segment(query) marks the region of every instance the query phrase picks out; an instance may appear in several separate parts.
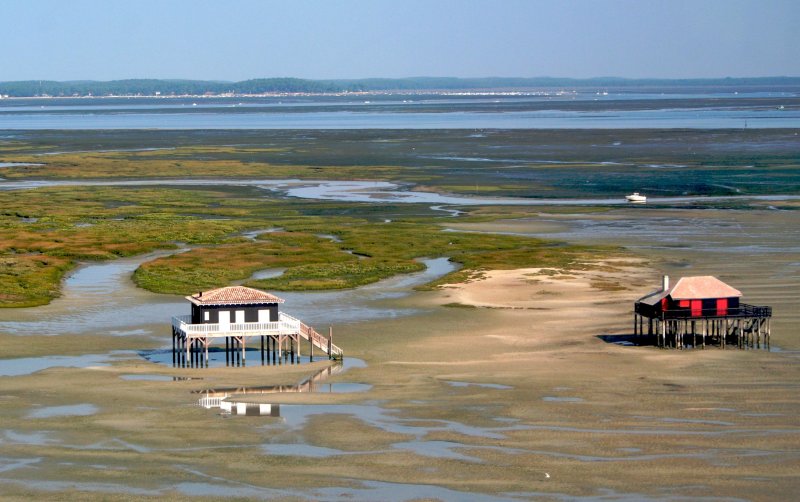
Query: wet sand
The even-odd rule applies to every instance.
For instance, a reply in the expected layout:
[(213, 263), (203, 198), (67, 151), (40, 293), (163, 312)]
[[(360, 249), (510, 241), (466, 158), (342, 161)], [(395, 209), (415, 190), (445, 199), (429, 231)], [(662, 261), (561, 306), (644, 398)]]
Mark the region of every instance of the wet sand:
[[(344, 500), (501, 500), (652, 499), (787, 500), (800, 490), (800, 446), (799, 337), (792, 317), (800, 310), (796, 293), (796, 254), (783, 248), (768, 255), (705, 250), (701, 231), (683, 247), (632, 244), (638, 257), (599, 263), (587, 271), (526, 270), (488, 272), (482, 279), (437, 290), (385, 298), (386, 306), (417, 313), (407, 317), (376, 317), (335, 326), (338, 345), (367, 364), (331, 376), (325, 383), (353, 383), (361, 391), (242, 395), (236, 399), (280, 405), (280, 416), (229, 416), (196, 405), (203, 389), (295, 384), (328, 365), (327, 361), (296, 365), (234, 368), (180, 369), (150, 362), (133, 352), (120, 352), (82, 368), (53, 367), (34, 373), (0, 378), (0, 482), (4, 497), (78, 496), (83, 499), (226, 497)], [(608, 344), (599, 336), (630, 334), (632, 301), (657, 287), (664, 269), (674, 275), (718, 270), (752, 302), (775, 305), (773, 343), (782, 350), (664, 350)], [(542, 216), (505, 223), (515, 233), (569, 233), (572, 240), (603, 240), (601, 233), (581, 235), (576, 217)], [(749, 212), (730, 216), (740, 226), (730, 239), (774, 225), (790, 245), (799, 226), (795, 218)], [(25, 335), (27, 357), (52, 354), (62, 338), (74, 343), (81, 335), (47, 336)], [(117, 337), (106, 350), (151, 348), (155, 342), (149, 332)], [(612, 211), (587, 218), (616, 221), (621, 228), (641, 220), (642, 214)], [(694, 219), (701, 230), (711, 213), (646, 213), (647, 217)], [(0, 334), (0, 347), (17, 346), (21, 337)], [(87, 352), (103, 337), (86, 332)]]

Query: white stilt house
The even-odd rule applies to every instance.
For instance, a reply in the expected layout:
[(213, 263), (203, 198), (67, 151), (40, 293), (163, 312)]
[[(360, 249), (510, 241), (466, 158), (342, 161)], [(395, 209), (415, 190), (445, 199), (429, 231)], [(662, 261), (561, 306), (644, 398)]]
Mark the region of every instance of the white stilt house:
[(192, 305), (190, 315), (172, 317), (173, 361), (185, 366), (203, 365), (199, 352), (204, 352), (206, 366), (208, 362), (208, 348), (212, 343), (225, 341), (226, 357), (239, 357), (244, 363), (246, 346), (253, 338), (260, 337), (262, 363), (264, 359), (264, 342), (267, 341), (267, 354), (272, 356), (273, 362), (280, 362), (290, 354), (292, 362), (299, 361), (301, 340), (308, 340), (310, 355), (317, 348), (331, 358), (341, 358), (344, 352), (332, 343), (332, 333), (327, 338), (299, 320), (279, 310), (279, 306), (284, 300), (266, 292), (242, 286), (231, 286), (211, 290), (185, 297)]

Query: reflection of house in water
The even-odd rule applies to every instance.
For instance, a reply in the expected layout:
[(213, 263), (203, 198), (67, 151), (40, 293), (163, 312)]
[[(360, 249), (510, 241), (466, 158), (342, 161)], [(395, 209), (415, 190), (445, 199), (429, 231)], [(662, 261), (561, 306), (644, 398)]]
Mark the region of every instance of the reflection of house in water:
[(197, 404), (208, 409), (219, 408), (225, 413), (237, 415), (260, 416), (271, 416), (276, 417), (280, 416), (280, 404), (274, 404), (256, 403), (232, 400), (228, 400), (229, 396), (236, 398), (243, 395), (262, 394), (305, 393), (318, 392), (321, 382), (329, 377), (342, 371), (343, 366), (341, 361), (322, 369), (306, 378), (296, 385), (277, 385), (254, 387), (239, 387), (208, 389), (195, 392), (202, 395)]
[(232, 286), (207, 291), (185, 297), (192, 305), (192, 315), (172, 317), (172, 336), (173, 364), (180, 366), (209, 366), (209, 346), (216, 341), (225, 343), (226, 362), (245, 364), (247, 342), (260, 338), (261, 362), (277, 364), (300, 362), (301, 340), (308, 341), (309, 355), (313, 358), (315, 348), (333, 359), (342, 359), (343, 351), (332, 343), (332, 333), (327, 338), (301, 321), (278, 310), (278, 305), (285, 301), (267, 292), (242, 286)]
[(661, 289), (640, 299), (635, 303), (634, 324), (634, 335), (644, 335), (644, 318), (648, 319), (647, 335), (655, 338), (656, 345), (663, 347), (673, 345), (677, 348), (686, 347), (690, 342), (693, 347), (697, 346), (698, 337), (705, 348), (707, 340), (723, 347), (732, 342), (743, 348), (764, 345), (769, 347), (772, 310), (769, 306), (754, 306), (740, 302), (741, 292), (712, 276), (683, 277), (671, 288), (668, 276), (664, 276)]

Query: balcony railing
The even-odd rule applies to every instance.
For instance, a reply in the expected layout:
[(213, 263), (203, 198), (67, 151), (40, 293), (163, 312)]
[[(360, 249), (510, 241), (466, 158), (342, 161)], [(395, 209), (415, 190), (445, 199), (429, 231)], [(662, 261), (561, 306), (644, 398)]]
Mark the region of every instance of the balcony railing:
[(262, 323), (257, 322), (224, 324), (214, 323), (192, 324), (190, 315), (172, 317), (172, 324), (175, 330), (187, 337), (206, 338), (221, 338), (233, 336), (260, 336), (293, 335), (298, 334), (302, 338), (306, 339), (331, 356), (340, 358), (344, 355), (342, 349), (331, 343), (331, 340), (318, 333), (314, 329), (295, 318), (280, 311), (278, 321)]
[(741, 304), (737, 307), (719, 308), (711, 308), (698, 310), (689, 308), (673, 308), (662, 312), (658, 306), (653, 306), (642, 303), (636, 303), (635, 308), (635, 313), (648, 317), (655, 317), (667, 319), (713, 318), (768, 318), (772, 316), (772, 308), (768, 306), (757, 306), (746, 304)]
[(267, 335), (297, 333), (300, 329), (300, 321), (283, 313), (279, 313), (279, 320), (274, 322), (256, 322), (234, 323), (223, 324), (215, 323), (191, 324), (191, 316), (187, 315), (183, 316), (176, 316), (172, 318), (173, 327), (189, 336), (201, 336), (210, 337), (219, 336), (223, 337), (238, 334), (259, 333)]

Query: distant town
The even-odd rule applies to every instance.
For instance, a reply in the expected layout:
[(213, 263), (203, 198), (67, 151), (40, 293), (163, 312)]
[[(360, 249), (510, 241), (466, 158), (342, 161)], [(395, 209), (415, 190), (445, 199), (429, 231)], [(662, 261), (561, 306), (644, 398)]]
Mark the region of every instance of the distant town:
[(254, 79), (236, 82), (196, 80), (148, 79), (133, 79), (106, 81), (59, 81), (35, 80), (0, 82), (0, 98), (135, 97), (254, 97), (298, 95), (391, 94), (413, 93), (488, 94), (529, 94), (555, 88), (567, 89), (600, 88), (624, 92), (626, 88), (652, 87), (664, 92), (684, 90), (688, 88), (717, 88), (721, 91), (739, 89), (755, 91), (768, 88), (771, 92), (800, 92), (800, 77), (719, 78), (715, 79), (630, 79), (611, 77), (579, 79), (547, 77), (525, 78), (500, 78), (413, 77), (397, 79), (381, 78), (330, 80), (313, 80), (293, 78), (272, 78)]

